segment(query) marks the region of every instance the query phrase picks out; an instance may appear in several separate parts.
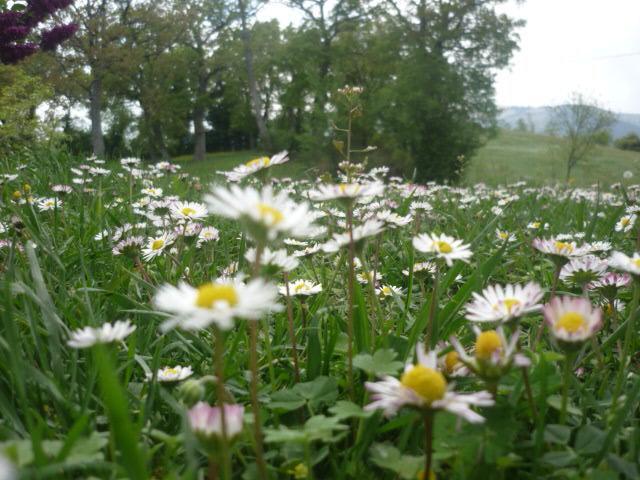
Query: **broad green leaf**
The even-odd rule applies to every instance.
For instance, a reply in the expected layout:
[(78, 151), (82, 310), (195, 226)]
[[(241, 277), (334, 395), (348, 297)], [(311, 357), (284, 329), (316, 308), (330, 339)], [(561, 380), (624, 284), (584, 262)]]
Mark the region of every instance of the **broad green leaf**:
[(575, 450), (580, 454), (587, 455), (597, 453), (603, 446), (606, 436), (605, 432), (591, 425), (585, 425), (577, 432), (575, 444)]
[(364, 410), (358, 405), (349, 401), (343, 400), (339, 401), (332, 407), (329, 410), (337, 419), (342, 420), (349, 418), (367, 418), (371, 416), (373, 412)]
[(571, 428), (567, 426), (555, 424), (550, 424), (545, 427), (544, 436), (545, 442), (556, 444), (565, 445), (569, 442), (571, 434)]
[(389, 444), (384, 444), (376, 443), (370, 449), (371, 461), (380, 468), (392, 471), (404, 479), (415, 479), (423, 466), (424, 462), (424, 457), (420, 456), (402, 455), (400, 451), (395, 447)]
[(354, 366), (364, 371), (368, 374), (374, 376), (392, 375), (398, 372), (403, 366), (402, 362), (395, 360), (397, 355), (395, 351), (391, 349), (379, 349), (372, 355), (366, 353), (362, 353), (355, 356), (353, 360)]
[(568, 450), (566, 451), (548, 452), (542, 456), (541, 461), (555, 467), (561, 468), (566, 467), (575, 463), (578, 458), (574, 452)]

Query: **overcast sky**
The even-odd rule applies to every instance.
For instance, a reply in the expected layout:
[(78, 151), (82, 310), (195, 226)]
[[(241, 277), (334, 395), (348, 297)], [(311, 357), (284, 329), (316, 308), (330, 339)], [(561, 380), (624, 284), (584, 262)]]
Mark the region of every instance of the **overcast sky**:
[[(558, 104), (568, 99), (572, 92), (579, 92), (595, 99), (605, 107), (617, 112), (640, 113), (640, 0), (529, 0), (519, 6), (514, 2), (502, 8), (506, 13), (527, 20), (527, 25), (520, 30), (521, 39), (520, 50), (514, 56), (511, 67), (497, 74), (496, 99), (499, 106), (538, 106)], [(284, 25), (299, 21), (300, 15), (275, 2), (266, 6), (259, 16), (261, 20), (276, 18)]]

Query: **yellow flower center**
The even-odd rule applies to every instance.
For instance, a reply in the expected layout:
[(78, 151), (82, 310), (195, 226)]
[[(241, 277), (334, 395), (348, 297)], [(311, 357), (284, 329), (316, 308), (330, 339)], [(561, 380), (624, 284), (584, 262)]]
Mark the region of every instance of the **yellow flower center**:
[(506, 240), (508, 237), (509, 236), (507, 232), (500, 231), (498, 234), (498, 235), (501, 239)]
[(196, 305), (201, 308), (212, 308), (215, 303), (220, 302), (225, 302), (230, 306), (235, 306), (238, 302), (237, 292), (233, 286), (234, 285), (217, 283), (209, 283), (199, 287), (197, 291)]
[(158, 250), (160, 249), (165, 245), (165, 241), (162, 239), (157, 239), (153, 241), (151, 246), (152, 250)]
[(178, 374), (178, 370), (175, 368), (165, 368), (164, 372), (162, 372), (166, 375), (176, 375)]
[(196, 210), (190, 207), (184, 207), (181, 211), (181, 213), (185, 216), (190, 216), (195, 214), (196, 212)]
[(458, 365), (460, 361), (459, 358), (459, 354), (455, 350), (448, 352), (445, 356), (444, 361), (445, 369), (447, 373), (452, 373), (457, 365)]
[(417, 475), (417, 480), (436, 480), (436, 476), (433, 470), (430, 471), (428, 478), (427, 477), (424, 470), (421, 470)]
[(539, 228), (541, 224), (539, 223), (541, 222), (533, 222), (531, 225), (531, 227), (535, 229)]
[(621, 220), (621, 224), (624, 226), (626, 226), (630, 224), (630, 218), (628, 217), (623, 217)]
[(300, 282), (294, 286), (294, 290), (296, 293), (306, 290), (306, 286), (304, 282)]
[(570, 243), (560, 241), (556, 241), (555, 243), (555, 247), (556, 251), (565, 253), (569, 253), (573, 252), (574, 248), (573, 247)]
[(401, 380), (402, 385), (412, 390), (416, 393), (429, 404), (435, 401), (443, 398), (446, 392), (447, 383), (443, 375), (439, 372), (433, 369), (420, 365), (416, 365), (402, 375)]
[(22, 193), (20, 191), (16, 190), (17, 191), (14, 191), (12, 195), (14, 199), (20, 199), (22, 197)]
[(308, 477), (309, 473), (308, 468), (305, 464), (301, 463), (298, 463), (291, 472), (296, 480), (301, 479), (305, 479)]
[(447, 254), (452, 252), (453, 250), (452, 246), (447, 242), (443, 241), (437, 241), (436, 244), (438, 251), (441, 253)]
[(270, 224), (275, 225), (281, 222), (284, 218), (283, 213), (277, 209), (271, 206), (264, 203), (260, 203), (257, 207), (259, 214), (261, 218), (270, 222)]
[(518, 299), (512, 298), (506, 298), (502, 301), (505, 306), (508, 313), (511, 313), (513, 309), (521, 304), (521, 303)]
[(254, 159), (253, 159), (246, 163), (245, 165), (249, 167), (261, 166), (265, 166), (265, 167), (269, 165), (270, 161), (269, 157), (259, 157)]
[(475, 357), (482, 360), (490, 359), (494, 354), (502, 349), (502, 342), (500, 337), (495, 330), (490, 330), (481, 333), (477, 336), (475, 348)]
[(586, 328), (586, 321), (584, 317), (581, 313), (571, 311), (563, 314), (558, 320), (554, 326), (556, 330), (564, 330), (569, 333), (573, 333), (577, 332)]
[(635, 265), (636, 267), (640, 268), (640, 258), (635, 258), (637, 259), (633, 259), (632, 261)]

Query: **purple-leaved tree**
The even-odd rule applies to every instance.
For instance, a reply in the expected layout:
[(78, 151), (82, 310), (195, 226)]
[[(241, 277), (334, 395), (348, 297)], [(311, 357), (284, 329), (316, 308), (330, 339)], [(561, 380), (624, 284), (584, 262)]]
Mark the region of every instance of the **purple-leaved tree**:
[(0, 0), (0, 63), (7, 64), (14, 64), (39, 50), (46, 51), (55, 49), (58, 45), (73, 35), (78, 28), (74, 23), (58, 25), (42, 29), (41, 25), (54, 13), (69, 6), (74, 0), (28, 0), (24, 2), (14, 2), (9, 9), (4, 1)]

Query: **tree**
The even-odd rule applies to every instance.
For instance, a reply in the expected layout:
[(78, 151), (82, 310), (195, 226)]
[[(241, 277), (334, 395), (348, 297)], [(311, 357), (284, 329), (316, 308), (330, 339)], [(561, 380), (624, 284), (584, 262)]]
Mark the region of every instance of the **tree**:
[(442, 180), (459, 178), (466, 163), (487, 137), (495, 132), (497, 123), (497, 109), (494, 99), (494, 77), (497, 70), (506, 66), (517, 48), (517, 28), (524, 23), (497, 12), (497, 7), (506, 0), (462, 0), (458, 1), (426, 0), (413, 0), (402, 2), (387, 0), (389, 18), (396, 30), (390, 34), (399, 36), (395, 52), (396, 64), (381, 88), (386, 103), (370, 110), (365, 104), (365, 110), (379, 115), (398, 157), (410, 156), (419, 180)]
[(20, 2), (0, 0), (0, 63), (9, 64), (14, 64), (40, 50), (45, 51), (52, 51), (60, 44), (71, 37), (77, 31), (77, 25), (73, 23), (55, 25), (42, 29), (39, 33), (40, 39), (39, 44), (26, 40), (36, 32), (39, 26), (43, 25), (51, 15), (69, 6), (74, 0), (31, 0), (27, 2)]
[(553, 108), (551, 122), (555, 131), (563, 135), (562, 150), (562, 155), (566, 163), (566, 181), (569, 181), (572, 169), (580, 162), (587, 158), (597, 145), (598, 139), (602, 137), (602, 132), (608, 130), (615, 121), (614, 113), (603, 109), (594, 101), (586, 98), (580, 94), (574, 94), (568, 104), (558, 106)]
[(189, 51), (190, 67), (191, 71), (190, 88), (192, 99), (192, 111), (194, 131), (194, 149), (193, 158), (197, 161), (205, 160), (206, 153), (206, 134), (205, 121), (209, 103), (210, 86), (214, 78), (221, 70), (222, 66), (215, 62), (215, 54), (219, 37), (224, 30), (228, 28), (234, 17), (230, 4), (225, 0), (191, 0), (188, 4), (186, 10), (186, 16), (189, 20), (189, 25), (183, 38), (184, 45)]
[(0, 158), (16, 152), (26, 145), (34, 141), (37, 133), (37, 120), (34, 114), (36, 107), (44, 101), (50, 98), (51, 92), (38, 78), (27, 75), (22, 69), (17, 66), (0, 65)]
[(620, 138), (615, 141), (615, 146), (620, 149), (624, 150), (635, 151), (640, 152), (640, 136), (635, 133), (630, 133)]
[(272, 150), (272, 144), (270, 135), (266, 125), (266, 120), (263, 116), (262, 111), (262, 104), (255, 73), (254, 56), (254, 52), (251, 37), (251, 31), (249, 27), (249, 21), (255, 14), (261, 2), (255, 4), (245, 0), (238, 0), (238, 16), (240, 20), (241, 35), (243, 47), (243, 53), (245, 64), (252, 113), (255, 119), (259, 134), (260, 144), (265, 150)]

